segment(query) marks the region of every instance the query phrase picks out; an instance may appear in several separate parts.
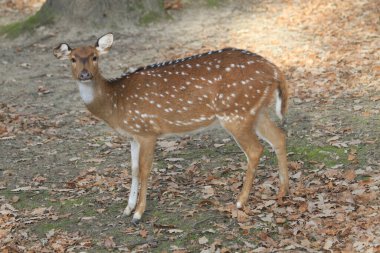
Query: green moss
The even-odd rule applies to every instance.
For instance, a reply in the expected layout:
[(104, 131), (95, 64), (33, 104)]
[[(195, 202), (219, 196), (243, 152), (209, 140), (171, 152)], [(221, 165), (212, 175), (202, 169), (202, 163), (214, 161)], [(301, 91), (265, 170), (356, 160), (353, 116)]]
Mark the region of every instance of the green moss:
[(354, 148), (356, 148), (356, 149), (358, 165), (363, 167), (364, 165), (368, 164), (368, 158), (371, 157), (376, 157), (376, 154), (378, 154), (379, 147), (374, 144), (368, 144), (364, 145), (360, 145)]
[(156, 12), (152, 11), (150, 11), (141, 16), (139, 20), (139, 24), (142, 25), (147, 25), (154, 22), (158, 21), (162, 16), (162, 15)]
[(47, 232), (53, 229), (57, 230), (59, 229), (64, 231), (68, 231), (72, 229), (69, 228), (73, 228), (77, 222), (78, 221), (67, 219), (60, 219), (56, 221), (46, 221), (35, 224), (35, 225), (32, 229), (36, 234), (42, 237), (44, 237)]
[(37, 27), (48, 24), (53, 22), (53, 16), (51, 12), (46, 8), (45, 7), (44, 11), (39, 11), (34, 15), (30, 17), (23, 21), (10, 24), (3, 26), (0, 27), (0, 35), (5, 35), (10, 38), (14, 38), (25, 32), (31, 32), (37, 28)]
[(55, 207), (59, 205), (59, 203), (57, 202), (53, 202), (49, 201), (50, 196), (48, 191), (42, 190), (38, 191), (26, 192), (13, 192), (9, 190), (2, 190), (4, 191), (0, 191), (0, 194), (3, 195), (11, 202), (13, 196), (18, 196), (19, 200), (15, 203), (12, 204), (15, 208), (20, 210), (25, 209), (30, 210), (41, 207), (48, 207), (52, 206)]
[(222, 1), (223, 0), (207, 0), (206, 3), (208, 7), (217, 7), (221, 5)]
[(355, 179), (358, 181), (367, 181), (371, 180), (371, 176), (369, 175), (358, 175)]
[(292, 160), (301, 160), (307, 163), (313, 162), (324, 163), (325, 165), (330, 167), (339, 164), (348, 164), (347, 158), (347, 154), (346, 154), (344, 149), (331, 146), (292, 146), (288, 148), (288, 152), (294, 153)]

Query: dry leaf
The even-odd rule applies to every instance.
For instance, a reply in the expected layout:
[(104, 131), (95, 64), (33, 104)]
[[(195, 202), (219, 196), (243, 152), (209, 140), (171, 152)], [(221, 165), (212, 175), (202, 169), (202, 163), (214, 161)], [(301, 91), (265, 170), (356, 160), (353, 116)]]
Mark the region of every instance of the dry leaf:
[(183, 231), (184, 230), (176, 229), (169, 229), (168, 232), (171, 233), (182, 233)]
[(303, 162), (297, 161), (291, 161), (289, 162), (288, 163), (288, 167), (292, 170), (298, 170), (302, 168), (303, 164)]
[(337, 140), (341, 138), (341, 136), (337, 135), (336, 135), (332, 137), (327, 140), (327, 142), (331, 143), (332, 142)]
[(213, 188), (211, 187), (213, 186), (204, 186), (204, 189), (202, 190), (203, 194), (203, 198), (208, 198), (214, 195), (215, 192)]
[(0, 239), (7, 237), (5, 236), (10, 232), (8, 230), (2, 229), (0, 227)]
[(288, 220), (285, 218), (281, 217), (277, 217), (276, 220), (277, 225), (278, 224), (282, 224), (286, 222)]
[(356, 175), (355, 170), (351, 169), (349, 170), (348, 170), (344, 173), (343, 177), (344, 175), (344, 177), (347, 181), (351, 181), (355, 179), (356, 177)]
[(39, 207), (41, 208), (36, 208), (32, 210), (31, 215), (37, 215), (35, 216), (43, 215), (47, 210), (47, 208), (45, 207)]
[(183, 161), (186, 159), (182, 158), (165, 158), (165, 161), (174, 162)]
[(325, 242), (323, 248), (323, 249), (328, 250), (333, 246), (334, 240), (332, 238), (328, 238)]
[(52, 230), (49, 230), (46, 234), (47, 239), (49, 239), (55, 235), (55, 229), (50, 229)]
[(141, 229), (139, 232), (140, 236), (144, 238), (146, 238), (148, 233), (148, 231), (144, 229)]
[(116, 243), (113, 241), (113, 237), (112, 236), (107, 238), (104, 240), (104, 246), (109, 249), (112, 249), (116, 247)]
[(12, 202), (15, 203), (19, 201), (20, 197), (18, 196), (12, 196)]
[(202, 245), (208, 243), (208, 241), (207, 237), (203, 236), (204, 237), (199, 238), (198, 243)]
[(307, 202), (302, 202), (299, 207), (298, 210), (302, 213), (306, 212), (308, 210), (308, 206), (309, 206)]
[(182, 2), (180, 1), (182, 0), (164, 0), (164, 9), (167, 10), (177, 10), (182, 8), (183, 6)]

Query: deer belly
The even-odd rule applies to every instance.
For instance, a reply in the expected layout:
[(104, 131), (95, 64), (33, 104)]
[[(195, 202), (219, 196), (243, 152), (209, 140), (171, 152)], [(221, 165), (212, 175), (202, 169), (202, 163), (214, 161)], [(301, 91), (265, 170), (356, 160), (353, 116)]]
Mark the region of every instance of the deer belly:
[(206, 117), (202, 116), (197, 118), (191, 118), (184, 120), (166, 120), (165, 119), (166, 123), (160, 130), (160, 135), (166, 136), (182, 134), (187, 134), (191, 133), (192, 134), (203, 131), (216, 125), (218, 121), (216, 116), (214, 115), (215, 116)]

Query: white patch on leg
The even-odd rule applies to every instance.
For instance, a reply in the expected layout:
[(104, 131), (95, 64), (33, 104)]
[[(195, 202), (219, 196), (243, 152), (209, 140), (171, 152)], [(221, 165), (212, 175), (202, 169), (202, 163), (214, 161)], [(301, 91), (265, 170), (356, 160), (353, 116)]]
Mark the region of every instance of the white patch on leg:
[(131, 141), (131, 153), (132, 173), (132, 180), (129, 198), (128, 205), (124, 212), (125, 214), (130, 215), (133, 209), (135, 208), (137, 201), (139, 186), (139, 150), (140, 146), (138, 142), (134, 141)]
[(275, 151), (274, 145), (267, 139), (262, 135), (261, 135), (259, 131), (256, 131), (256, 133), (259, 137), (259, 138), (263, 140), (269, 144), (270, 144), (270, 145)]
[(242, 206), (241, 202), (238, 201), (236, 205), (237, 208), (240, 209), (242, 208)]
[(80, 95), (85, 104), (89, 104), (94, 100), (95, 94), (93, 83), (92, 81), (80, 81), (82, 82), (78, 82), (79, 87)]
[(276, 109), (276, 113), (280, 120), (282, 120), (283, 117), (281, 112), (282, 100), (279, 94), (279, 90), (277, 88), (276, 93), (276, 103), (275, 107)]

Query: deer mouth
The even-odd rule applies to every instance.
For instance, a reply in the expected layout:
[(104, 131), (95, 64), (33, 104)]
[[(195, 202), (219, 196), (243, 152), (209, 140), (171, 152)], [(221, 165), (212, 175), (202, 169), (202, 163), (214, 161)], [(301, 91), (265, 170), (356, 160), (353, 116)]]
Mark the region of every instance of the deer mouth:
[(87, 77), (89, 78), (79, 78), (79, 81), (84, 82), (88, 82), (92, 80), (92, 77)]
[(79, 76), (78, 79), (80, 82), (86, 83), (92, 81), (93, 77), (91, 74), (90, 76), (82, 77), (84, 76)]

